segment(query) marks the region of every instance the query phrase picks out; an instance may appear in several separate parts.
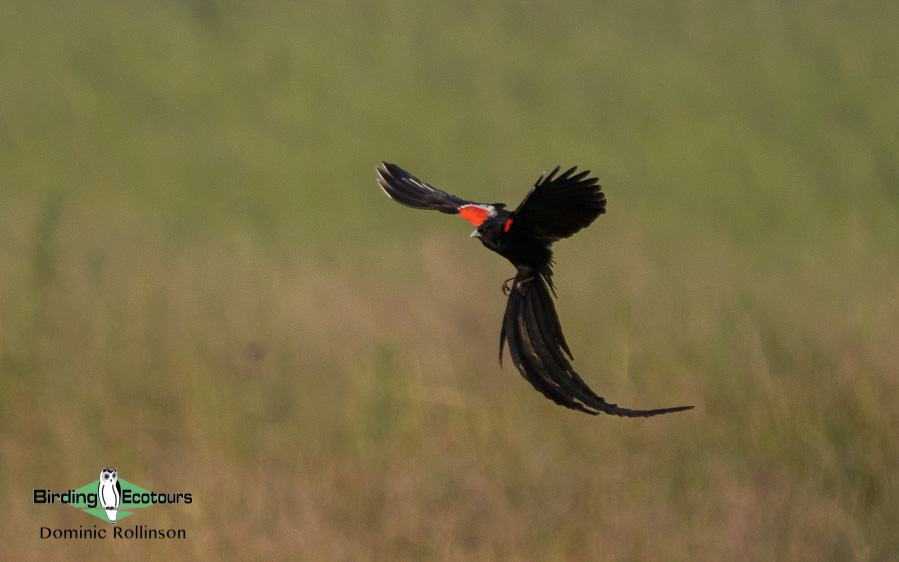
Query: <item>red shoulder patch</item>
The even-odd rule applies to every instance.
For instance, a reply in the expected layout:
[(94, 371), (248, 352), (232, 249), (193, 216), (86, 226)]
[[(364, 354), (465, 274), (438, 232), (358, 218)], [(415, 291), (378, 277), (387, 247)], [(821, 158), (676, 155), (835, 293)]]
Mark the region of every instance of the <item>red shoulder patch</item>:
[(459, 211), (459, 215), (472, 223), (476, 226), (480, 226), (487, 219), (490, 214), (488, 210), (479, 206), (472, 205), (468, 205), (462, 207)]
[(504, 225), (503, 230), (504, 232), (508, 232), (513, 222), (513, 218), (509, 218)]

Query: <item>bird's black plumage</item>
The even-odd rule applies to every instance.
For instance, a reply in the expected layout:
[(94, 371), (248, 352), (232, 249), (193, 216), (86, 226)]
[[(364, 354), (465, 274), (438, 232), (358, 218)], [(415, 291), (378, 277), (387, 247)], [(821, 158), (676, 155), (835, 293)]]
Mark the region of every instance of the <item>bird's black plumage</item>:
[(564, 336), (553, 301), (555, 291), (552, 279), (552, 243), (572, 235), (591, 224), (606, 209), (606, 199), (596, 178), (590, 176), (589, 170), (578, 173), (576, 166), (560, 174), (559, 166), (548, 175), (542, 175), (515, 211), (507, 211), (504, 204), (480, 204), (451, 195), (420, 180), (394, 164), (384, 162), (382, 168), (377, 168), (380, 185), (387, 195), (399, 203), (413, 208), (436, 210), (449, 214), (459, 214), (478, 226), (472, 236), (478, 237), (485, 246), (505, 257), (517, 268), (508, 299), (500, 336), (500, 363), (506, 343), (513, 362), (523, 377), (545, 396), (557, 404), (594, 415), (601, 413), (625, 417), (647, 417), (692, 409), (688, 406), (649, 410), (631, 410), (609, 403), (592, 391), (573, 368), (569, 360), (573, 357)]

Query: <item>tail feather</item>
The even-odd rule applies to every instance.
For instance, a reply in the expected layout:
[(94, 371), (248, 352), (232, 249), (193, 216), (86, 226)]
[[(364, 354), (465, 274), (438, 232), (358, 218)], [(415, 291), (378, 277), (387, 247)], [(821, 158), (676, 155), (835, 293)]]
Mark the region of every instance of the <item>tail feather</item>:
[(550, 279), (545, 272), (534, 272), (527, 268), (519, 268), (507, 305), (500, 336), (500, 360), (501, 364), (504, 345), (507, 341), (512, 361), (523, 377), (547, 398), (562, 406), (594, 415), (602, 413), (624, 417), (649, 417), (688, 410), (694, 406), (685, 406), (648, 410), (636, 410), (620, 407), (607, 401), (593, 392), (574, 369), (569, 361), (572, 356), (564, 337), (550, 291)]

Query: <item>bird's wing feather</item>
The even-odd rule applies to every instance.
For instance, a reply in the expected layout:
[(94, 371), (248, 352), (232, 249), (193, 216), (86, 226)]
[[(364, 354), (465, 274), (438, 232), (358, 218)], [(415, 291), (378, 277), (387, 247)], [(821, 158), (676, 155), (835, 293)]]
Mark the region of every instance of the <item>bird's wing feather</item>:
[(510, 356), (523, 377), (545, 396), (557, 404), (594, 415), (601, 413), (625, 417), (648, 417), (691, 409), (692, 406), (647, 410), (635, 410), (623, 408), (607, 402), (592, 391), (573, 368), (569, 360), (571, 354), (564, 337), (547, 282), (543, 275), (522, 267), (516, 276), (514, 285), (508, 300), (500, 337), (500, 362), (502, 357), (504, 343), (508, 342)]
[(465, 200), (438, 189), (427, 183), (420, 180), (405, 170), (394, 164), (383, 162), (383, 167), (376, 169), (380, 177), (379, 182), (380, 186), (390, 198), (403, 205), (418, 209), (435, 210), (448, 214), (458, 214), (461, 208), (470, 205), (479, 205), (475, 202)]
[(558, 176), (560, 167), (556, 167), (549, 175), (541, 175), (532, 189), (514, 212), (510, 229), (520, 229), (554, 241), (566, 238), (591, 224), (599, 215), (605, 213), (606, 199), (597, 178), (591, 177), (589, 169), (576, 174), (577, 167), (573, 167)]

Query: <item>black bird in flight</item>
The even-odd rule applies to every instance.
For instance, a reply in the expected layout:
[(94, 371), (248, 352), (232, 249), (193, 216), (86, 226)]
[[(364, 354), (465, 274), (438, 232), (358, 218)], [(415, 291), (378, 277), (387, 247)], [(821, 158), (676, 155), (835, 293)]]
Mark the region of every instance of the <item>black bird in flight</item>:
[(569, 362), (573, 357), (565, 340), (553, 300), (555, 289), (552, 279), (552, 244), (589, 226), (606, 209), (606, 199), (596, 177), (590, 177), (590, 170), (576, 173), (576, 166), (559, 175), (559, 166), (548, 175), (541, 175), (529, 193), (514, 211), (508, 211), (503, 203), (483, 204), (461, 199), (427, 184), (396, 165), (384, 162), (382, 168), (377, 168), (380, 186), (391, 199), (411, 208), (436, 210), (448, 214), (458, 214), (477, 226), (471, 237), (477, 237), (489, 249), (508, 259), (517, 269), (516, 275), (502, 284), (508, 300), (500, 336), (500, 365), (506, 341), (513, 362), (523, 377), (545, 396), (557, 404), (594, 415), (601, 413), (625, 417), (647, 417), (693, 409), (689, 406), (649, 410), (631, 410), (607, 402), (589, 388)]

